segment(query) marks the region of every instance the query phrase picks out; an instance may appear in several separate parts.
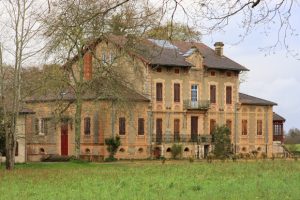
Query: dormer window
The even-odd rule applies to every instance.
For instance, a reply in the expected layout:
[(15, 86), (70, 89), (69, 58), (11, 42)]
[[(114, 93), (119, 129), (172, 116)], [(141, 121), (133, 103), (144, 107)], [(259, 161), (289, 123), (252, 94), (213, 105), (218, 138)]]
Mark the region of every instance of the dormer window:
[(180, 72), (180, 71), (177, 67), (175, 70), (175, 74), (179, 74)]
[(226, 73), (227, 77), (231, 77), (231, 72), (228, 72)]
[(215, 76), (216, 74), (216, 72), (215, 71), (211, 71), (210, 74), (211, 76)]
[(161, 68), (157, 68), (157, 70), (156, 71), (160, 73), (161, 71), (162, 73), (162, 69)]

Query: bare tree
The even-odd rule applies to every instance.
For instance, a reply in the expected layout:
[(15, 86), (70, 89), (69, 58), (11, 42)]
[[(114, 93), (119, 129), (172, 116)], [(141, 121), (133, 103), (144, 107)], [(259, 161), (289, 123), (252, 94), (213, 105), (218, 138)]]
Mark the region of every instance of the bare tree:
[[(104, 39), (109, 37), (111, 33), (118, 35), (142, 35), (148, 26), (149, 22), (153, 23), (150, 19), (156, 11), (147, 8), (147, 2), (124, 0), (109, 0), (105, 1), (89, 0), (62, 0), (55, 2), (50, 2), (50, 12), (40, 18), (44, 28), (44, 32), (47, 42), (47, 54), (52, 55), (57, 61), (61, 63), (69, 75), (68, 88), (74, 93), (75, 99), (75, 149), (75, 154), (78, 158), (80, 154), (80, 141), (82, 108), (84, 97), (90, 89), (96, 86), (100, 94), (94, 94), (97, 96), (101, 95), (103, 96), (114, 91), (112, 88), (122, 90), (122, 85), (129, 85), (124, 76), (119, 70), (112, 70), (113, 63), (117, 58), (116, 54), (112, 55), (110, 59), (106, 61), (96, 56), (95, 46)], [(93, 55), (95, 64), (100, 67), (96, 67), (97, 71), (93, 72), (93, 80), (86, 80), (84, 76), (84, 56), (87, 54)], [(135, 10), (135, 4), (142, 5), (140, 8)], [(121, 92), (113, 92), (116, 94)]]
[[(5, 44), (5, 48), (1, 48), (1, 74), (2, 78), (1, 85), (1, 104), (3, 111), (6, 137), (6, 169), (11, 170), (14, 168), (15, 154), (15, 150), (17, 135), (17, 121), (19, 114), (21, 102), (21, 71), (26, 60), (37, 54), (38, 51), (30, 49), (31, 43), (37, 35), (37, 24), (33, 17), (36, 13), (35, 0), (21, 1), (23, 0), (9, 0), (2, 2), (1, 6), (5, 12), (4, 23), (5, 32), (9, 34), (1, 37), (9, 41)], [(10, 96), (5, 93), (5, 82), (6, 78), (4, 77), (3, 54), (5, 50), (6, 54), (11, 56), (11, 60), (6, 60), (6, 63), (11, 63), (12, 67)]]
[(295, 23), (299, 23), (294, 19), (292, 19), (293, 15), (299, 10), (299, 2), (295, 0), (217, 0), (213, 1), (209, 0), (163, 0), (165, 10), (169, 11), (168, 17), (172, 21), (176, 21), (176, 16), (181, 13), (181, 16), (186, 17), (187, 23), (192, 24), (198, 28), (202, 35), (208, 35), (219, 31), (223, 31), (227, 26), (238, 25), (240, 31), (236, 33), (238, 42), (243, 41), (253, 30), (257, 29), (261, 30), (267, 36), (275, 36), (276, 40), (274, 41), (269, 40), (271, 45), (261, 48), (269, 53), (273, 52), (278, 48), (285, 48), (288, 54), (299, 59), (299, 53), (295, 48), (291, 42), (291, 38), (300, 38), (295, 27)]

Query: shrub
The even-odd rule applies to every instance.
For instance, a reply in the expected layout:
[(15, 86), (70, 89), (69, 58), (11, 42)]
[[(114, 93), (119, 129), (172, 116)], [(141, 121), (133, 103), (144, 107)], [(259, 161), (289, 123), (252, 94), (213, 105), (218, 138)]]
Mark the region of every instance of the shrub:
[(182, 153), (182, 148), (183, 150), (182, 145), (178, 144), (173, 144), (171, 148), (171, 152), (173, 160), (174, 159), (178, 159), (176, 158), (181, 157)]
[(258, 155), (258, 151), (254, 150), (251, 152), (251, 153), (254, 158), (256, 159)]
[(113, 137), (105, 139), (105, 143), (107, 146), (107, 150), (110, 154), (108, 158), (107, 158), (104, 160), (108, 162), (111, 161), (115, 161), (114, 155), (115, 155), (118, 149), (121, 144), (120, 137), (118, 136), (114, 137)]
[(217, 126), (214, 130), (212, 134), (213, 136), (214, 146), (214, 150), (213, 152), (215, 157), (220, 159), (224, 159), (230, 155), (231, 153), (232, 155), (231, 149), (230, 132), (229, 128), (225, 125), (221, 126)]

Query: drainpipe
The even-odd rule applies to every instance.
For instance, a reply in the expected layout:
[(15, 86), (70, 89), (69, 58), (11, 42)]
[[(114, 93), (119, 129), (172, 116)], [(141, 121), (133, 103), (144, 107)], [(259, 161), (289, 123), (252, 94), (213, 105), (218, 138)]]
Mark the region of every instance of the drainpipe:
[(235, 119), (235, 127), (234, 127), (235, 129), (234, 134), (235, 132), (234, 139), (234, 152), (236, 155), (237, 151), (237, 141), (238, 127), (237, 129), (238, 122), (238, 118), (237, 114), (238, 116), (237, 109), (238, 103), (235, 103), (234, 109)]

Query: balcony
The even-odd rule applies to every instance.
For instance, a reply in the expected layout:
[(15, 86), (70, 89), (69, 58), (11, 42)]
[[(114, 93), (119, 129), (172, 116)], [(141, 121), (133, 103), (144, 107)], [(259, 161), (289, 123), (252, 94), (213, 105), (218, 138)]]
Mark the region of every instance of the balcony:
[(152, 142), (159, 145), (163, 143), (165, 144), (176, 143), (195, 143), (199, 144), (210, 143), (212, 142), (212, 136), (210, 135), (193, 135), (181, 134), (177, 135), (171, 134), (165, 134), (161, 135), (153, 135), (152, 138)]
[(192, 100), (184, 100), (184, 109), (189, 110), (208, 110), (210, 106), (210, 101), (208, 100), (190, 101)]

